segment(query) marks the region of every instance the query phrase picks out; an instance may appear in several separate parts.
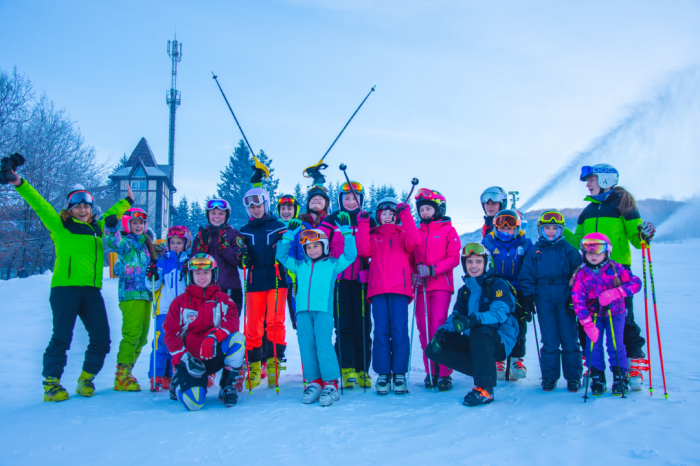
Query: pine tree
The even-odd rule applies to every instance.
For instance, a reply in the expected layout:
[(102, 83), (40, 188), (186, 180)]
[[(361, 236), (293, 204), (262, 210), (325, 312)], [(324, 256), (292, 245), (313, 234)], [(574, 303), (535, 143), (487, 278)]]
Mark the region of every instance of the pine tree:
[(189, 221), (190, 217), (190, 210), (189, 203), (186, 197), (187, 196), (183, 196), (180, 201), (176, 209), (177, 215), (174, 219), (175, 225), (185, 226), (192, 232)]
[(204, 226), (209, 225), (206, 216), (206, 210), (200, 205), (198, 201), (193, 201), (190, 206), (189, 228), (193, 235), (196, 235), (199, 229), (199, 226)]
[[(274, 174), (275, 170), (272, 166), (273, 159), (269, 159), (266, 153), (261, 149), (257, 157), (260, 162), (268, 167), (270, 173), (268, 178), (263, 179), (262, 184), (262, 188), (267, 191), (270, 197), (271, 206), (277, 205), (276, 204), (278, 193), (279, 180), (275, 179), (275, 175)], [(251, 157), (251, 165), (254, 163)]]
[(305, 212), (307, 203), (306, 192), (302, 190), (300, 183), (297, 183), (294, 189), (293, 193), (299, 205), (299, 209), (300, 214)]
[(112, 174), (126, 166), (128, 162), (128, 158), (125, 153), (122, 156), (113, 167), (112, 170)]

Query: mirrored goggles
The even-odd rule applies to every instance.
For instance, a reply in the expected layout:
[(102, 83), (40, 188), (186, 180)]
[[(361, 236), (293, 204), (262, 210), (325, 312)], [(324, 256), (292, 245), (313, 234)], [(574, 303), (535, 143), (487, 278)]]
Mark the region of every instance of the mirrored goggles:
[(284, 198), (280, 198), (277, 203), (279, 207), (279, 205), (287, 205), (294, 206), (296, 203), (296, 199), (294, 198), (286, 197)]
[(211, 259), (202, 257), (195, 257), (189, 261), (188, 266), (189, 270), (194, 270), (198, 269), (203, 270), (210, 270), (215, 269), (216, 265)]
[(564, 217), (560, 212), (554, 211), (548, 211), (550, 212), (545, 212), (541, 215), (540, 219), (540, 223), (545, 224), (551, 223), (552, 224), (565, 224)]
[(364, 189), (363, 185), (358, 182), (353, 181), (349, 183), (344, 183), (341, 187), (341, 191), (344, 193), (348, 193), (353, 191), (353, 190), (359, 194), (364, 193)]
[(207, 202), (206, 208), (208, 211), (211, 210), (215, 209), (226, 210), (231, 210), (227, 201), (223, 199), (212, 199)]
[(588, 177), (592, 174), (593, 174), (593, 167), (591, 166), (583, 166), (581, 169), (580, 181), (586, 181)]
[(601, 254), (608, 251), (608, 243), (605, 241), (597, 239), (590, 239), (581, 241), (581, 250), (584, 252), (591, 252), (597, 254)]
[(487, 255), (486, 248), (482, 244), (478, 243), (468, 243), (462, 248), (461, 257), (466, 258), (473, 254), (476, 255)]
[(244, 199), (244, 204), (246, 207), (252, 205), (260, 205), (265, 203), (265, 200), (263, 195), (255, 194), (253, 195), (245, 196)]
[(318, 232), (314, 230), (304, 230), (300, 235), (299, 242), (302, 244), (313, 242), (317, 242), (323, 239), (328, 239), (327, 235)]
[(387, 202), (376, 205), (378, 206), (377, 207), (377, 211), (389, 210), (393, 212), (397, 212), (397, 205), (393, 203)]
[(494, 191), (488, 191), (490, 192), (486, 192), (482, 193), (481, 198), (481, 203), (484, 204), (488, 202), (489, 201), (491, 201), (495, 203), (501, 203), (502, 201), (501, 193)]
[(92, 194), (87, 191), (75, 191), (68, 199), (68, 205), (76, 205), (81, 203), (86, 204), (92, 206), (94, 202), (94, 198)]
[(133, 211), (128, 214), (133, 218), (137, 218), (141, 219), (146, 220), (148, 217), (147, 213), (143, 211)]
[(510, 215), (498, 215), (494, 220), (494, 226), (501, 228), (505, 227), (510, 228), (515, 228), (520, 225), (520, 219), (514, 216)]

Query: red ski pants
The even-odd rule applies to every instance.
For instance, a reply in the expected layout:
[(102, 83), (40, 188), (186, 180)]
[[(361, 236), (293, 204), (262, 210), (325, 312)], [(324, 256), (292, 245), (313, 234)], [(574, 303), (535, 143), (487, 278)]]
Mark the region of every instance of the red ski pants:
[[(285, 320), (285, 306), (288, 289), (280, 287), (277, 291), (277, 299), (275, 299), (276, 292), (274, 289), (260, 292), (250, 292), (246, 293), (246, 313), (247, 311), (245, 332), (246, 342), (246, 349), (251, 350), (262, 346), (263, 335), (264, 331), (267, 333), (267, 339), (274, 344), (279, 345), (286, 345)], [(277, 310), (275, 313), (275, 301), (277, 301)]]

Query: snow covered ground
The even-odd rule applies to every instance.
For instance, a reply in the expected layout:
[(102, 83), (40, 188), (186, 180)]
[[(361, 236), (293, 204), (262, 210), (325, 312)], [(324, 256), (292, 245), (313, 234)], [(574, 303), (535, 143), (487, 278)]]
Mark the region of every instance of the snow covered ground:
[[(22, 280), (0, 281), (0, 451), (0, 465), (66, 464), (249, 464), (534, 464), (700, 464), (700, 433), (695, 416), (700, 412), (700, 366), (697, 354), (700, 331), (700, 301), (697, 282), (700, 260), (700, 241), (654, 245), (653, 253), (669, 398), (664, 400), (656, 339), (652, 332), (654, 397), (646, 390), (621, 399), (608, 394), (584, 404), (581, 394), (567, 393), (563, 380), (555, 392), (543, 393), (539, 386), (539, 372), (532, 327), (528, 335), (528, 380), (503, 383), (496, 388), (496, 402), (486, 407), (468, 408), (461, 404), (463, 396), (472, 388), (472, 378), (455, 373), (453, 391), (433, 394), (420, 386), (424, 375), (416, 336), (410, 395), (378, 397), (374, 391), (348, 390), (332, 408), (301, 404), (301, 372), (295, 334), (289, 325), (288, 371), (282, 374), (280, 395), (264, 387), (240, 395), (238, 408), (226, 409), (212, 393), (201, 412), (188, 413), (179, 402), (169, 401), (167, 393), (117, 393), (111, 390), (121, 322), (117, 301), (116, 280), (105, 280), (104, 292), (112, 328), (112, 349), (102, 373), (96, 379), (97, 394), (90, 399), (73, 396), (69, 401), (53, 404), (42, 402), (41, 367), (42, 355), (51, 333), (51, 313), (48, 301), (50, 276), (37, 276)], [(72, 396), (87, 343), (86, 331), (78, 323), (63, 380)], [(137, 364), (135, 374), (145, 386), (148, 350)], [(643, 293), (638, 294), (635, 304), (637, 321), (644, 329)], [(641, 261), (637, 252), (634, 273), (641, 274)]]

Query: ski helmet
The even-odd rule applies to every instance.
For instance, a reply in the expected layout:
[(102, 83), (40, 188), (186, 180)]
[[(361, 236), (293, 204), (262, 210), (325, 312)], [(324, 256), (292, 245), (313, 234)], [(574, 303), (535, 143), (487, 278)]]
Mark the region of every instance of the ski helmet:
[(480, 199), (482, 204), (482, 208), (486, 214), (485, 205), (489, 201), (500, 203), (499, 211), (507, 209), (508, 198), (506, 191), (502, 188), (497, 186), (493, 186), (485, 189), (481, 194)]
[(76, 184), (71, 192), (67, 196), (67, 204), (66, 211), (70, 211), (74, 207), (79, 204), (84, 204), (90, 206), (92, 209), (94, 202), (94, 197), (89, 191), (85, 190), (83, 186), (79, 184)]
[(175, 237), (181, 238), (185, 240), (184, 251), (188, 250), (192, 246), (193, 238), (191, 233), (189, 229), (185, 226), (174, 226), (169, 228), (167, 234), (166, 238), (168, 249), (170, 248), (170, 238)]
[(319, 229), (308, 229), (303, 231), (302, 231), (299, 238), (299, 242), (306, 253), (305, 245), (310, 244), (316, 242), (320, 242), (323, 244), (324, 256), (329, 256), (329, 241), (328, 237), (324, 231)]
[(378, 224), (382, 224), (380, 220), (381, 212), (385, 210), (390, 210), (394, 213), (396, 222), (397, 224), (399, 220), (397, 214), (396, 216), (397, 207), (400, 202), (396, 198), (392, 197), (385, 197), (380, 200), (377, 204), (375, 218)]
[(357, 209), (362, 210), (364, 199), (365, 190), (362, 184), (358, 182), (354, 181), (350, 181), (342, 184), (339, 190), (339, 194), (338, 198), (339, 206), (341, 211), (346, 211), (343, 205), (343, 199), (344, 195), (356, 193), (359, 198), (358, 201), (359, 207)]
[(248, 191), (247, 191), (243, 199), (243, 203), (247, 214), (249, 218), (253, 218), (250, 212), (249, 205), (259, 205), (264, 204), (264, 209), (265, 215), (268, 215), (270, 211), (270, 198), (268, 193), (264, 189), (260, 188), (254, 188)]
[(468, 274), (466, 266), (466, 262), (467, 258), (471, 255), (477, 255), (485, 257), (485, 264), (484, 273), (488, 272), (494, 266), (492, 256), (489, 250), (485, 246), (480, 243), (473, 242), (475, 243), (468, 243), (462, 248), (461, 255), (461, 261), (463, 270), (465, 274)]
[(194, 283), (194, 270), (200, 269), (203, 270), (212, 270), (212, 279), (211, 284), (215, 283), (218, 277), (218, 269), (216, 260), (210, 254), (199, 253), (192, 257), (188, 262), (187, 266), (188, 270), (187, 277), (187, 284), (189, 285)]
[[(537, 228), (538, 232), (538, 236), (541, 241), (552, 242), (552, 243), (557, 241), (563, 237), (563, 233), (565, 226), (565, 220), (563, 215), (559, 211), (553, 210), (549, 210), (542, 213), (538, 219)], [(557, 226), (557, 232), (555, 238), (550, 241), (544, 231), (544, 226), (551, 225)]]
[(421, 188), (415, 197), (416, 203), (416, 208), (419, 212), (422, 205), (427, 205), (431, 206), (435, 209), (435, 213), (432, 218), (433, 220), (437, 220), (446, 215), (446, 200), (444, 196), (437, 191), (425, 188)]
[[(324, 186), (320, 185), (313, 185), (309, 187), (307, 193), (307, 197), (306, 213), (322, 214), (330, 211), (330, 198), (327, 190)], [(309, 206), (309, 201), (315, 196), (321, 196), (325, 200), (326, 204), (324, 211), (318, 212), (312, 211)]]
[(207, 220), (209, 220), (209, 216), (208, 212), (212, 210), (217, 209), (225, 211), (226, 215), (225, 223), (229, 221), (231, 214), (231, 208), (229, 203), (225, 199), (217, 198), (213, 198), (207, 202), (206, 206), (207, 216)]
[(137, 208), (129, 208), (124, 214), (121, 218), (122, 231), (129, 235), (131, 232), (129, 225), (130, 220), (134, 218), (139, 218), (143, 220), (145, 225), (144, 232), (148, 231), (148, 215), (143, 209)]
[(608, 258), (612, 252), (612, 245), (610, 239), (605, 235), (601, 233), (590, 233), (583, 238), (580, 244), (581, 251), (585, 258), (585, 252), (591, 252), (599, 254), (606, 252), (608, 252)]
[(580, 180), (584, 182), (592, 175), (596, 175), (598, 178), (598, 184), (602, 190), (615, 187), (619, 181), (619, 172), (612, 165), (606, 164), (597, 164), (592, 166), (584, 166), (581, 170)]
[(283, 205), (289, 205), (293, 206), (294, 210), (293, 218), (298, 218), (299, 210), (299, 204), (295, 196), (290, 194), (284, 194), (280, 196), (277, 202), (277, 212), (279, 217), (281, 218), (280, 211), (280, 207)]

